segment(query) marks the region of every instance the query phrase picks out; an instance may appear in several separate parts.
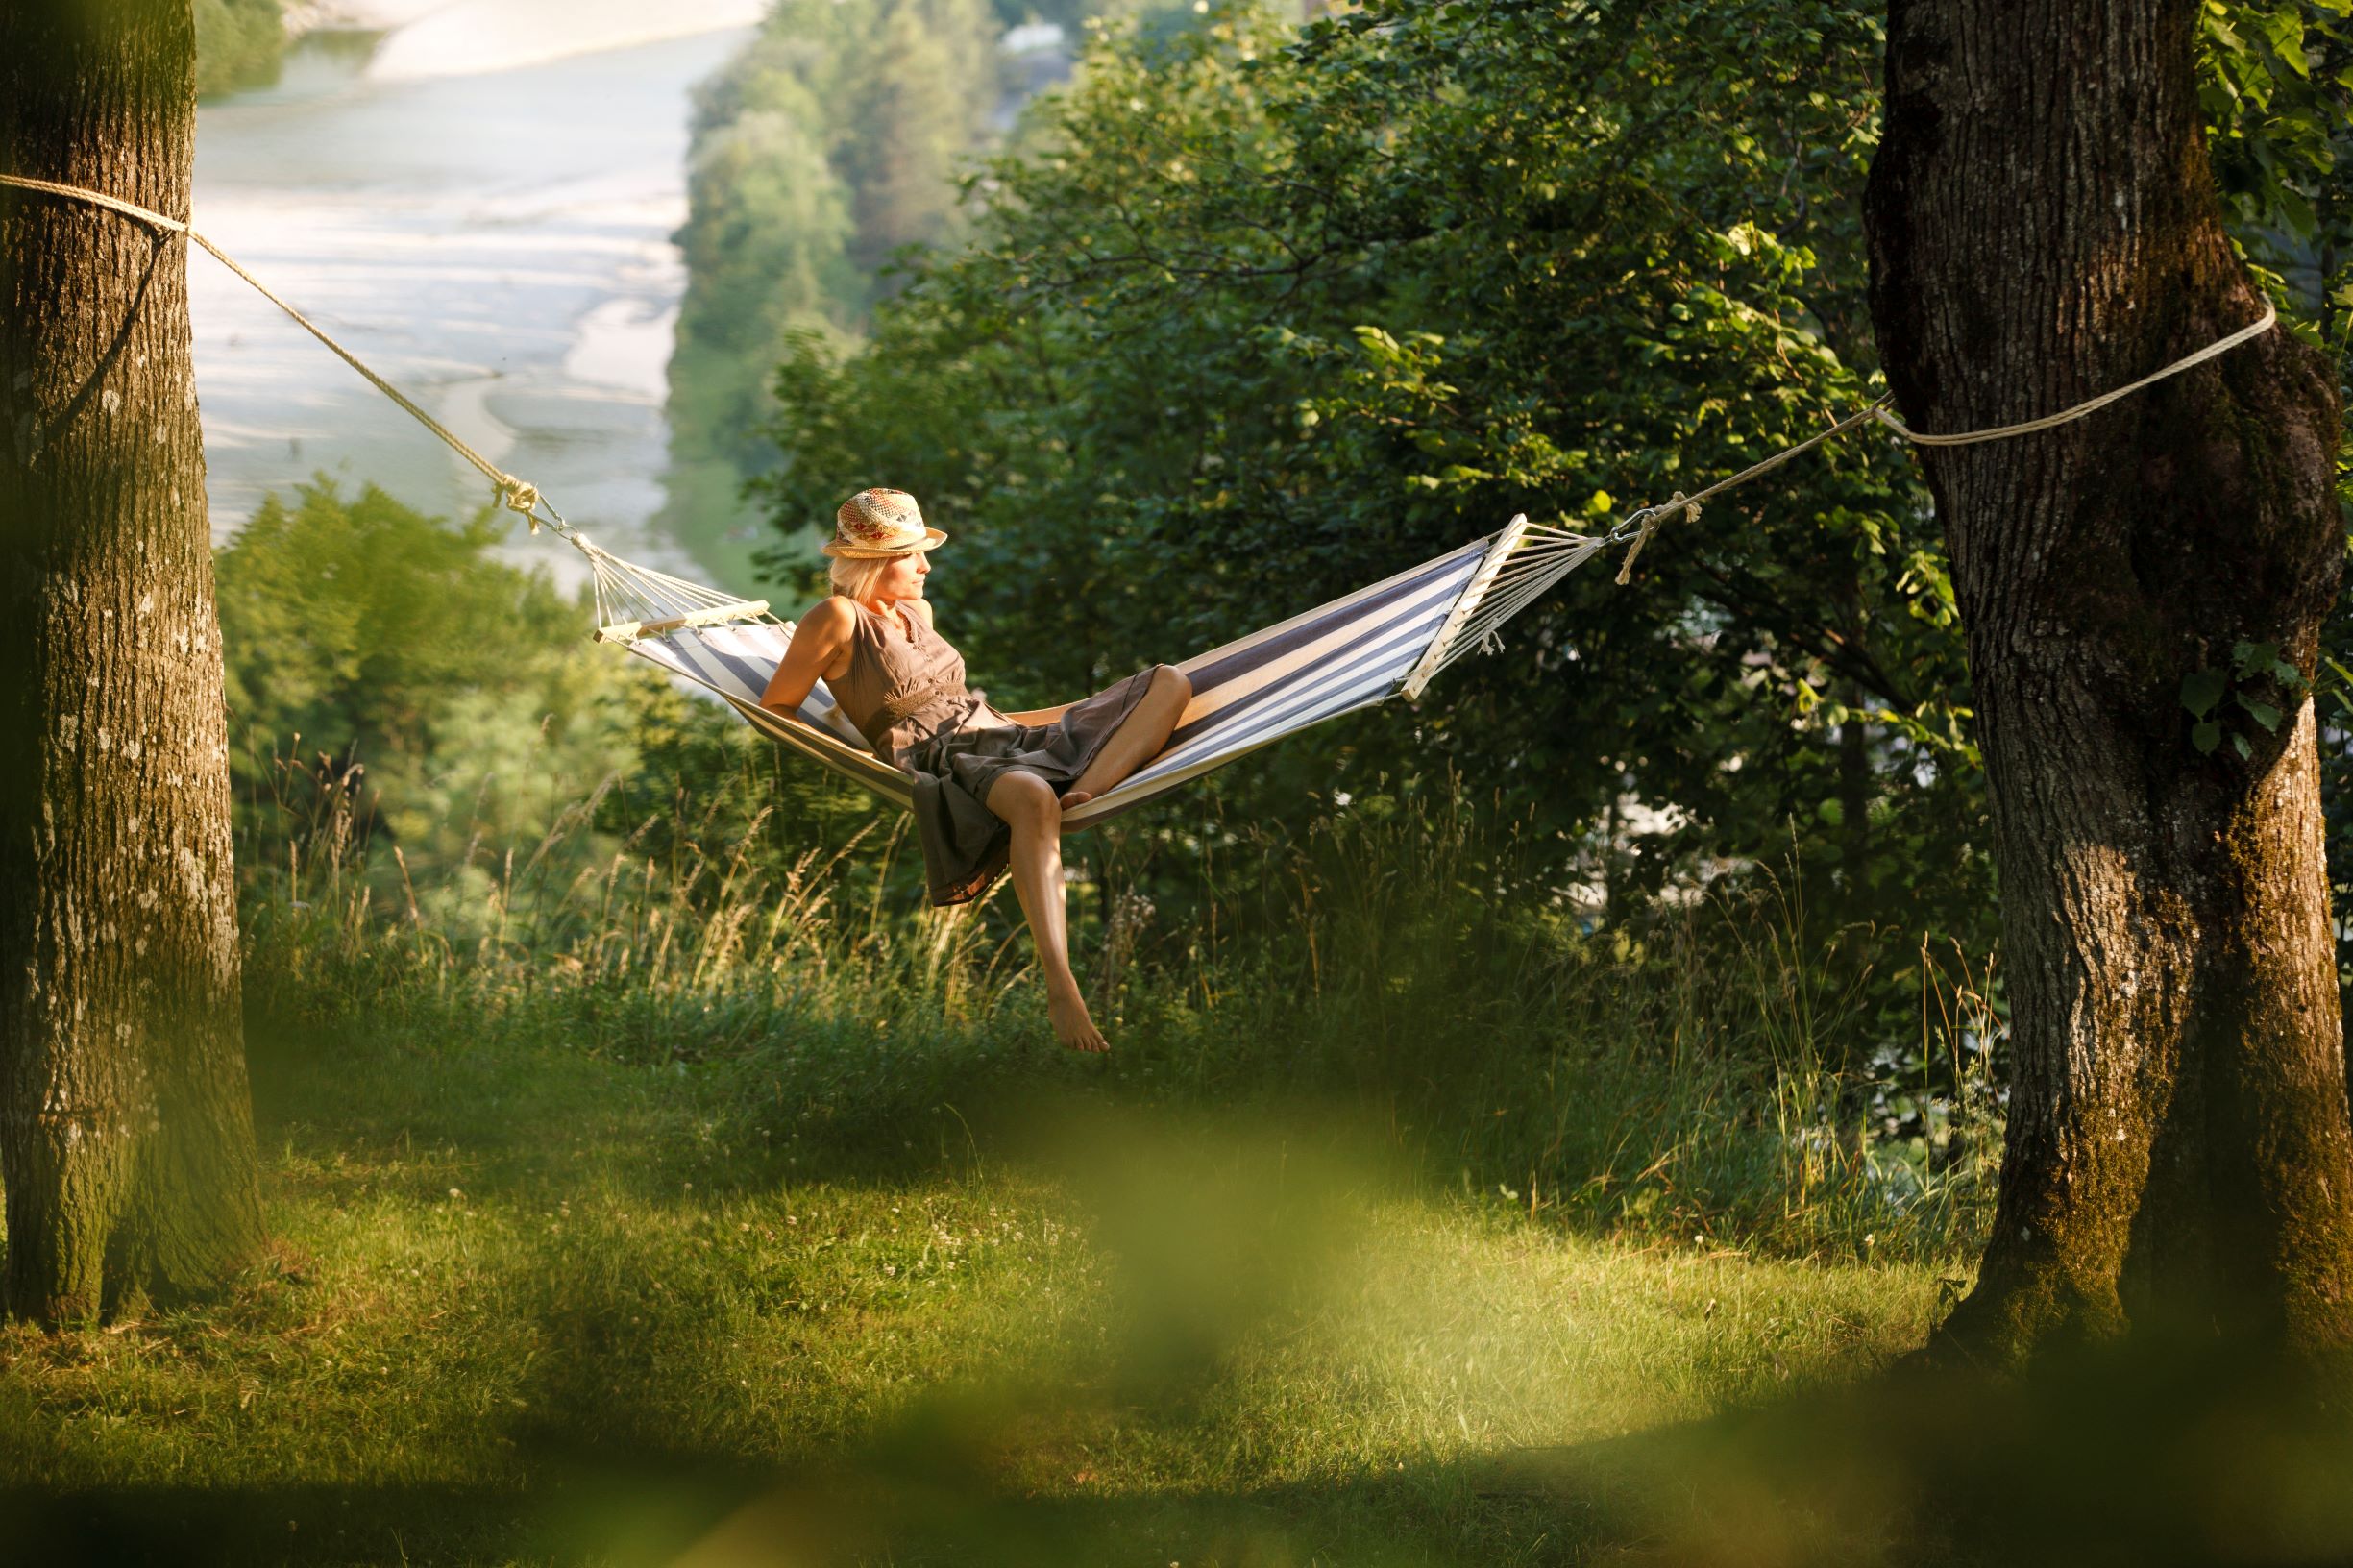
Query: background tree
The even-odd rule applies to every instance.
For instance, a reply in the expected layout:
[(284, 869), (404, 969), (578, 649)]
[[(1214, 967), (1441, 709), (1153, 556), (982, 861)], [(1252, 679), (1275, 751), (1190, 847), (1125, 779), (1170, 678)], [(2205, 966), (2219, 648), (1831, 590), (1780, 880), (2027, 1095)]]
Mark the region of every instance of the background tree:
[[(2308, 692), (2345, 543), (2333, 479), (2341, 418), (2330, 364), (2281, 331), (2080, 422), (2028, 438), (1922, 454), (1944, 527), (1968, 640), (2000, 881), (2016, 1058), (1999, 1204), (1978, 1285), (1944, 1330), (1944, 1343), (2012, 1360), (2055, 1338), (2102, 1335), (2175, 1313), (2310, 1350), (2353, 1336), (2353, 1160), (2324, 870), (2314, 711)], [(1926, 431), (1988, 427), (2057, 409), (2145, 374), (2254, 319), (2264, 304), (2226, 233), (2200, 122), (2198, 5), (2177, 0), (2018, 5), (2005, 0), (1899, 0), (1890, 10), (1886, 125), (1868, 190), (1874, 316), (1888, 376), (1905, 417)]]
[(940, 243), (958, 228), (957, 164), (984, 140), (1000, 97), (995, 17), (984, 0), (884, 0), (849, 7), (823, 0), (780, 0), (741, 51), (697, 89), (690, 160), (689, 215), (679, 233), (689, 271), (669, 378), (671, 444), (664, 522), (723, 581), (749, 575), (743, 482), (775, 462), (762, 429), (772, 412), (766, 384), (790, 331), (842, 338), (855, 331), (888, 282), (877, 273), (901, 247)]
[(277, 80), (287, 41), (282, 0), (193, 0), (198, 92), (206, 97), (269, 85)]
[[(239, 949), (231, 853), (226, 722), (182, 241), (85, 204), (0, 192), (0, 1177), (6, 1185), (8, 1308), (50, 1322), (85, 1318), (110, 1304), (207, 1286), (254, 1255), (263, 1241), (239, 1014)], [(188, 211), (194, 127), (193, 34), (189, 0), (30, 0), (0, 12), (0, 167), (121, 195), (167, 214)]]
[[(932, 584), (975, 669), (1013, 701), (1066, 698), (1151, 659), (1199, 649), (1487, 531), (1516, 511), (1581, 527), (1742, 466), (1867, 399), (1871, 347), (1855, 202), (1876, 132), (1877, 11), (1854, 4), (1679, 3), (1659, 7), (1374, 5), (1301, 29), (1291, 9), (1219, 4), (1181, 27), (1101, 27), (1075, 81), (987, 171), (969, 246), (929, 257), (850, 355), (824, 333), (797, 334), (779, 374), (774, 522), (802, 553), (826, 495), (880, 472), (915, 489), (957, 539)], [(1956, 933), (1981, 952), (1991, 905), (1960, 648), (1924, 493), (1891, 443), (1856, 441), (1808, 458), (1800, 482), (1741, 489), (1646, 556), (1630, 592), (1601, 571), (1575, 576), (1505, 632), (1506, 655), (1466, 661), (1410, 715), (1395, 706), (1262, 755), (1201, 787), (1239, 821), (1298, 828), (1341, 801), (1373, 802), (1452, 767), (1531, 839), (1538, 882), (1513, 896), (1638, 913), (1663, 881), (1795, 857), (1823, 914)], [(1194, 821), (1156, 812), (1119, 825), (1129, 845), (1165, 827), (1166, 908), (1191, 897)], [(1905, 1012), (1887, 1034), (1916, 1034), (1918, 997), (1897, 955), (1882, 970)]]

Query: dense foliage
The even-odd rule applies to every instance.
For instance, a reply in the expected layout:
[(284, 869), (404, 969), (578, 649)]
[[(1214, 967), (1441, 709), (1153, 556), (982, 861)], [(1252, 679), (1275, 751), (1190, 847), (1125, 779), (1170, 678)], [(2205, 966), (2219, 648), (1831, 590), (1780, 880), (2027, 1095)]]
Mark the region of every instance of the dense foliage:
[(983, 0), (886, 0), (847, 7), (821, 0), (780, 0), (750, 43), (697, 91), (689, 171), (690, 217), (678, 235), (690, 271), (670, 374), (672, 447), (667, 523), (719, 573), (740, 573), (748, 549), (737, 534), (747, 510), (737, 495), (744, 478), (769, 466), (764, 384), (788, 331), (849, 333), (888, 284), (881, 268), (899, 248), (943, 242), (959, 225), (953, 175), (982, 136), (999, 95), (995, 19)]
[(301, 820), (299, 857), (370, 844), (386, 912), (402, 908), (404, 880), (394, 851), (458, 890), (495, 880), (517, 846), (527, 856), (554, 813), (617, 772), (631, 772), (626, 671), (571, 655), (581, 611), (545, 578), (500, 563), (488, 553), (502, 531), (487, 514), (456, 527), (421, 516), (371, 486), (352, 500), (322, 480), (289, 505), (273, 496), (218, 559), (217, 576), (244, 870), (249, 877), (286, 870), (285, 826)]
[(207, 97), (270, 84), (277, 79), (287, 37), (282, 0), (193, 0), (199, 94)]
[[(623, 852), (671, 866), (718, 843), (770, 870), (870, 828), (867, 799), (816, 771), (790, 767), (722, 709), (683, 695), (638, 661), (583, 643), (586, 604), (496, 555), (504, 528), (493, 511), (457, 525), (421, 515), (371, 486), (353, 499), (322, 480), (289, 504), (271, 499), (217, 560), (242, 872), (250, 887), (302, 885), (313, 866), (360, 882), (381, 915), (478, 936), (516, 918), (550, 942), (567, 937), (581, 916), (561, 900), (580, 868)], [(850, 890), (872, 888), (879, 869), (853, 862), (841, 870)]]
[[(973, 662), (1026, 701), (1091, 688), (1145, 659), (1194, 650), (1487, 531), (1515, 512), (1583, 527), (1746, 465), (1873, 396), (1854, 200), (1874, 142), (1879, 27), (1872, 7), (1756, 5), (1605, 6), (1373, 7), (1300, 30), (1244, 6), (1211, 9), (1197, 27), (1155, 39), (1111, 31), (1030, 152), (990, 166), (974, 245), (923, 266), (855, 354), (803, 333), (780, 373), (775, 521), (797, 540), (831, 495), (879, 475), (916, 490), (958, 539), (933, 583)], [(1292, 748), (1246, 775), (1250, 814), (1296, 819), (1446, 762), (1542, 825), (1559, 876), (1618, 901), (1725, 860), (1787, 859), (1838, 878), (1845, 909), (1982, 932), (1987, 898), (1958, 637), (1924, 502), (1901, 453), (1869, 439), (1823, 453), (1786, 481), (1741, 490), (1659, 540), (1626, 591), (1601, 570), (1572, 580), (1506, 633), (1506, 656), (1460, 666), (1432, 701)]]
[(2209, 3), (2205, 18), (2203, 93), (2216, 174), (2246, 255), (2292, 300), (2294, 321), (2342, 356), (2353, 327), (2353, 0), (2260, 0), (2251, 4)]
[[(1189, 30), (1104, 29), (1070, 92), (973, 186), (977, 230), (966, 252), (926, 260), (858, 347), (801, 332), (778, 374), (780, 474), (767, 483), (789, 571), (834, 496), (878, 478), (911, 487), (957, 539), (932, 587), (973, 663), (1020, 700), (1066, 697), (1344, 591), (1526, 512), (1545, 522), (1597, 527), (1630, 505), (1701, 486), (1812, 432), (1875, 392), (1855, 201), (1876, 138), (1879, 9), (1851, 4), (1509, 4), (1369, 6), (1302, 28), (1246, 4), (1209, 8)], [(1592, 570), (1507, 629), (1503, 657), (1459, 665), (1415, 715), (1391, 712), (1291, 748), (1218, 786), (1252, 819), (1298, 821), (1444, 761), (1537, 823), (1554, 849), (1547, 882), (1604, 917), (1732, 867), (1791, 863), (1834, 915), (1991, 944), (1993, 894), (1963, 656), (1935, 523), (1904, 452), (1859, 437), (1727, 497), (1657, 540), (1625, 589)], [(2211, 7), (2208, 75), (2219, 170), (2239, 231), (2303, 331), (2343, 335), (2343, 6)]]

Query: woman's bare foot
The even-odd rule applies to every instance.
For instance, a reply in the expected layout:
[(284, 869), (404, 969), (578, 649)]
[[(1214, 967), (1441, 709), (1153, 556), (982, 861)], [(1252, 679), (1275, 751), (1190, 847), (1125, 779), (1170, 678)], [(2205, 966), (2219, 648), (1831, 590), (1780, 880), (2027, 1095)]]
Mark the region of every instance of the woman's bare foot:
[(1073, 790), (1066, 793), (1059, 797), (1060, 808), (1065, 811), (1072, 810), (1087, 803), (1094, 797), (1092, 792)]
[(1110, 1048), (1108, 1041), (1094, 1024), (1081, 993), (1074, 985), (1066, 989), (1048, 986), (1049, 1016), (1057, 1037), (1067, 1047), (1081, 1052), (1097, 1053), (1107, 1052)]

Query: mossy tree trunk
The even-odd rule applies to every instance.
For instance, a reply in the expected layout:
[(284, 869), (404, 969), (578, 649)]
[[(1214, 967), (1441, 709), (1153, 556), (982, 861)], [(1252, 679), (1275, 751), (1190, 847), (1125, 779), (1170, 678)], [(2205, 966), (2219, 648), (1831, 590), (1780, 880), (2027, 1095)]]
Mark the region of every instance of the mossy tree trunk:
[[(125, 1302), (193, 1293), (252, 1258), (263, 1243), (241, 1029), (226, 727), (183, 241), (86, 205), (3, 189), (0, 196), (0, 1176), (6, 1190), (6, 1307), (50, 1324), (85, 1320)], [(13, 0), (0, 11), (0, 168), (112, 193), (174, 216), (187, 213), (195, 123), (190, 0)]]
[[(2353, 1326), (2353, 1152), (2323, 863), (2314, 710), (2292, 677), (2234, 666), (2238, 644), (2269, 644), (2309, 678), (2345, 545), (2330, 480), (2340, 417), (2329, 364), (2278, 331), (2075, 424), (2023, 438), (1921, 453), (1951, 554), (1990, 788), (2016, 1056), (1997, 1221), (1978, 1282), (1931, 1349), (2013, 1364), (2048, 1345), (2161, 1324), (2333, 1353)], [(2143, 376), (2257, 318), (2263, 304), (2223, 233), (2194, 94), (2196, 0), (1897, 0), (1891, 4), (1885, 132), (1867, 190), (1874, 319), (1900, 411), (1925, 432), (1977, 429), (2050, 413)], [(2218, 747), (2201, 749), (2183, 683), (2227, 676)]]

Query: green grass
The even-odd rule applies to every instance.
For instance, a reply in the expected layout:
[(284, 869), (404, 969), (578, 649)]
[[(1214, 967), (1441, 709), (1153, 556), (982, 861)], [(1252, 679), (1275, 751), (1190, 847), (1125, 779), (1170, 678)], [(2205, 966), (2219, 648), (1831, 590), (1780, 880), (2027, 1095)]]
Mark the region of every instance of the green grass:
[[(617, 842), (557, 809), (544, 842), (450, 868), (359, 859), (341, 791), (246, 857), (249, 1030), (275, 1256), (217, 1301), (75, 1335), (0, 1330), (0, 1530), (56, 1558), (459, 1562), (1526, 1563), (1603, 1559), (1704, 1536), (1679, 1433), (1856, 1384), (1921, 1342), (1972, 1252), (1990, 1188), (1983, 1063), (1960, 1065), (1937, 1148), (1882, 1136), (1862, 1115), (1875, 1090), (1834, 1066), (1874, 1031), (1849, 933), (1815, 935), (1793, 900), (1726, 902), (1598, 937), (1546, 908), (1460, 814), (1359, 821), (1294, 846), (1235, 838), (1201, 867), (1202, 904), (1172, 918), (1080, 889), (1081, 959), (1118, 1048), (1105, 1061), (1056, 1050), (1008, 907), (945, 919), (893, 912), (883, 877), (766, 837), (766, 795), (701, 791), (702, 816), (655, 820)], [(1752, 1511), (1775, 1539), (1878, 1553), (1904, 1531), (1851, 1507)], [(1985, 1034), (1984, 999), (1965, 985), (1920, 994), (1922, 1052)]]
[(2154, 1340), (2017, 1385), (1891, 1372), (1967, 1279), (1999, 1129), (1980, 1044), (1995, 1026), (1979, 986), (1920, 980), (1917, 1062), (1953, 1052), (1944, 1087), (1910, 1085), (1941, 1143), (1888, 1129), (1889, 1080), (1839, 1066), (1888, 1027), (1857, 933), (1812, 934), (1795, 899), (1732, 900), (1598, 937), (1497, 890), (1446, 821), (1356, 828), (1210, 886), (1205, 922), (1085, 931), (1083, 953), (1118, 1046), (1107, 1061), (1057, 1051), (1002, 911), (946, 920), (897, 916), (809, 853), (755, 855), (757, 817), (736, 837), (677, 823), (662, 852), (550, 843), (468, 884), (369, 880), (333, 821), (257, 877), (247, 903), (249, 1031), (275, 1254), (215, 1301), (61, 1335), (0, 1329), (0, 1540), (22, 1561), (1040, 1564), (1962, 1563), (2339, 1560), (2353, 1551), (2353, 1431), (2273, 1369)]
[(761, 1146), (727, 1066), (631, 1066), (498, 1030), (424, 1050), (396, 1035), (300, 1036), (264, 1047), (256, 1066), (278, 1258), (219, 1303), (79, 1335), (0, 1336), (0, 1455), (18, 1529), (83, 1545), (94, 1517), (134, 1544), (203, 1523), (209, 1560), (662, 1560), (716, 1529), (808, 1534), (819, 1556), (877, 1561), (1538, 1561), (1610, 1542), (1615, 1526), (1589, 1511), (1483, 1497), (1497, 1457), (1590, 1445), (1869, 1371), (1922, 1337), (1939, 1295), (1932, 1268), (1807, 1264), (1595, 1238), (1494, 1203), (1432, 1192), (1348, 1122), (1211, 1115), (1108, 1094), (1079, 1066), (1038, 1053), (1017, 1073), (1040, 1113), (1025, 1129), (846, 1163)]
[[(1800, 1258), (1882, 1258), (1945, 1262), (1975, 1256), (1991, 1203), (2001, 1122), (1991, 1050), (2005, 1025), (1967, 961), (1873, 928), (1816, 929), (1800, 899), (1771, 884), (1594, 934), (1557, 906), (1507, 835), (1481, 824), (1456, 795), (1321, 825), (1302, 844), (1204, 827), (1188, 904), (1163, 915), (1135, 894), (1080, 884), (1072, 909), (1077, 961), (1118, 1050), (1097, 1072), (1038, 1064), (1045, 1028), (1026, 934), (1008, 895), (945, 916), (906, 912), (875, 868), (908, 852), (902, 839), (823, 850), (794, 846), (756, 777), (696, 792), (701, 816), (655, 814), (619, 843), (583, 829), (585, 807), (554, 810), (545, 840), (434, 871), (356, 860), (347, 795), (296, 819), (297, 843), (250, 852), (248, 994), (264, 1014), (428, 1042), (496, 1027), (513, 1039), (565, 1041), (614, 1061), (706, 1066), (739, 1138), (774, 1152), (888, 1171), (905, 1152), (985, 1143), (1042, 1081), (1119, 1100), (1346, 1117), (1419, 1182), (1494, 1197), (1588, 1232)], [(478, 821), (444, 837), (481, 840)]]

